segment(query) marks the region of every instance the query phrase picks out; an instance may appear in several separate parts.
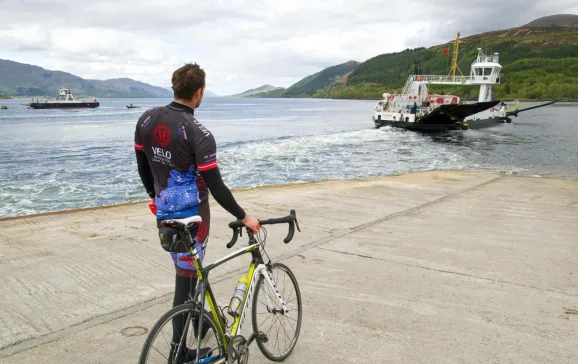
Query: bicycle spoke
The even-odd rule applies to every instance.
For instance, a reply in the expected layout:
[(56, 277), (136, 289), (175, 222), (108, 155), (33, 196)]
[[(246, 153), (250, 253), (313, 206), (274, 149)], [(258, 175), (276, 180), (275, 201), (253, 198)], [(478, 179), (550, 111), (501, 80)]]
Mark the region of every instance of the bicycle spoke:
[(159, 350), (154, 347), (152, 348), (156, 351), (162, 356), (166, 359), (168, 360), (168, 357), (164, 356), (164, 354), (162, 354)]
[[(293, 324), (292, 326), (290, 321), (287, 321), (287, 322), (289, 325), (290, 327), (291, 325), (291, 329), (296, 330), (293, 328)], [(284, 316), (285, 319), (290, 319), (286, 316)]]
[(161, 332), (165, 341), (170, 348), (170, 343), (167, 341), (165, 336), (163, 332)]
[(279, 331), (277, 328), (277, 343), (279, 346)]
[(283, 319), (280, 319), (281, 324), (281, 328), (282, 327), (285, 334), (288, 339), (291, 340), (289, 335), (288, 335), (284, 325), (283, 324)]
[(268, 337), (268, 334), (271, 330), (272, 329), (274, 324), (275, 324), (276, 318), (275, 316), (270, 316), (273, 317), (274, 317), (274, 319), (269, 329), (266, 334), (267, 334)]
[(268, 320), (272, 317), (274, 316), (271, 314), (269, 314), (268, 318), (263, 321), (260, 326), (262, 325)]

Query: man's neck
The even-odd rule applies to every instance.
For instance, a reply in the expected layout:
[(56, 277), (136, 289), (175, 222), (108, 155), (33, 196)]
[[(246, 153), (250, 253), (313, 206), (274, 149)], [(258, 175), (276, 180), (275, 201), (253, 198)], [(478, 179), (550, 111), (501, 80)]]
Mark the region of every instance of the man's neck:
[(195, 107), (195, 105), (191, 102), (186, 101), (184, 100), (178, 99), (174, 99), (173, 102), (181, 105), (185, 106), (194, 111)]

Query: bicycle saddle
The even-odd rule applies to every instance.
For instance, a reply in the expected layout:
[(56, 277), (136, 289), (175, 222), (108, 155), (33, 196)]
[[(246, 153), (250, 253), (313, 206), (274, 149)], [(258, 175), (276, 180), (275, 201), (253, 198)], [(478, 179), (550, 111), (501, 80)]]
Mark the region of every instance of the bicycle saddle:
[(200, 216), (196, 215), (194, 216), (193, 216), (181, 219), (171, 219), (163, 220), (161, 221), (161, 225), (169, 227), (189, 227), (195, 223), (202, 222), (202, 218)]

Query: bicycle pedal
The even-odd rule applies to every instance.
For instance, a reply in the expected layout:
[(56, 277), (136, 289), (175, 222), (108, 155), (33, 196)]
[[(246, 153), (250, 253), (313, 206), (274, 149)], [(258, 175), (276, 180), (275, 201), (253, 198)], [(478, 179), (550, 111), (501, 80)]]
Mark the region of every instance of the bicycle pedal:
[(256, 339), (260, 342), (262, 343), (266, 343), (268, 342), (268, 338), (266, 334), (262, 332), (258, 332)]

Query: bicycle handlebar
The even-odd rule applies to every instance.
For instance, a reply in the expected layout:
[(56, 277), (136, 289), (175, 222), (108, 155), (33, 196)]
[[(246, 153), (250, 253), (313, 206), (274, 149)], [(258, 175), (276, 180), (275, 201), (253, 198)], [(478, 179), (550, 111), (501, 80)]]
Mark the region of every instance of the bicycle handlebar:
[[(301, 232), (296, 216), (296, 212), (292, 208), (289, 215), (281, 218), (274, 218), (263, 220), (259, 220), (260, 225), (269, 225), (274, 224), (289, 223), (289, 229), (288, 234), (283, 241), (287, 244), (292, 240), (294, 234), (295, 226), (297, 226), (297, 230)], [(227, 245), (227, 248), (230, 248), (234, 246), (240, 233), (242, 235), (242, 228), (245, 226), (241, 220), (237, 220), (229, 223), (229, 227), (233, 229), (233, 236), (231, 240)], [(252, 234), (248, 228), (247, 229), (249, 234)]]

